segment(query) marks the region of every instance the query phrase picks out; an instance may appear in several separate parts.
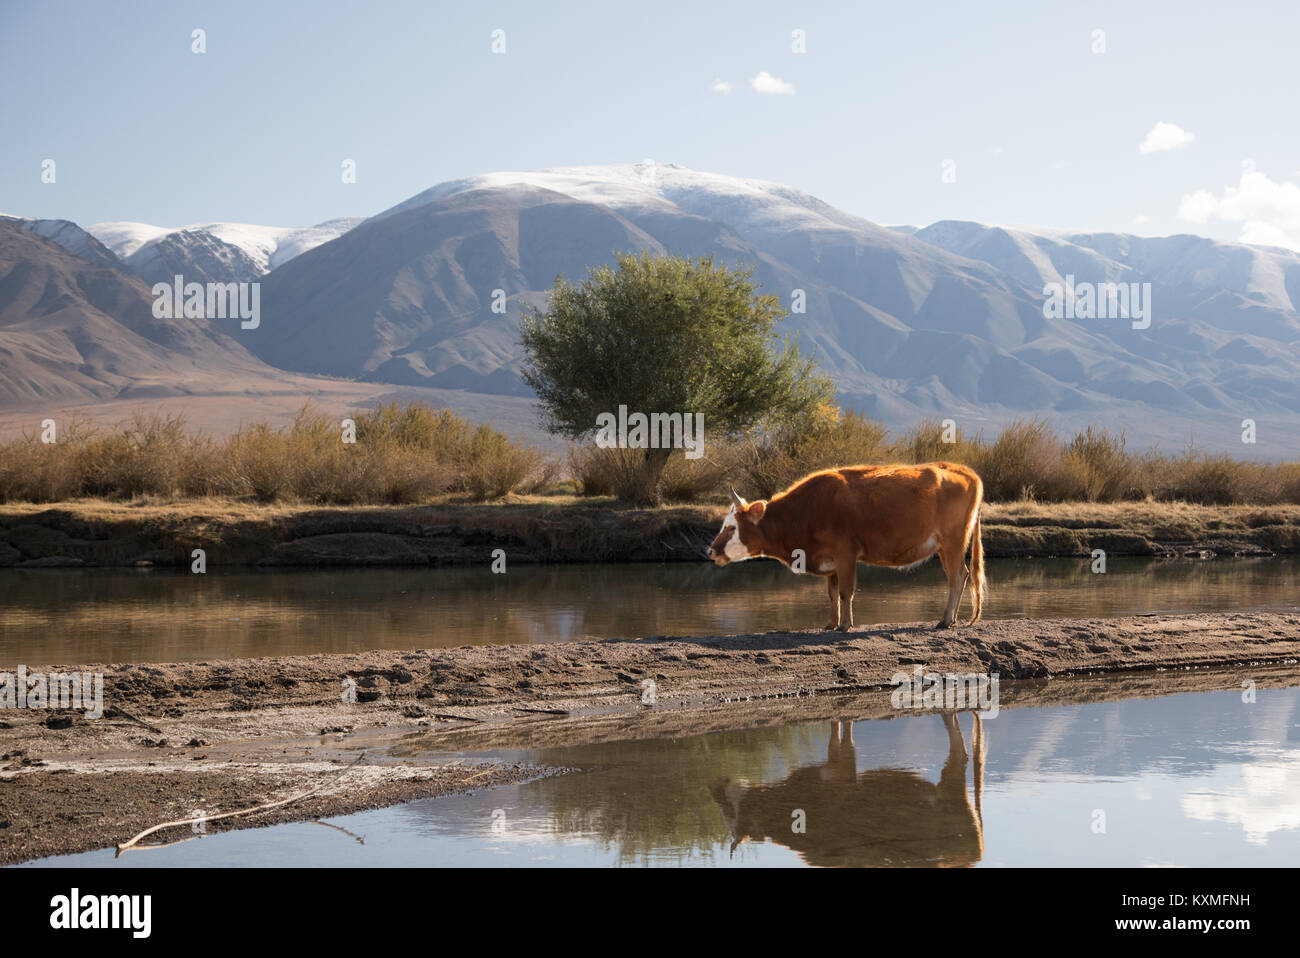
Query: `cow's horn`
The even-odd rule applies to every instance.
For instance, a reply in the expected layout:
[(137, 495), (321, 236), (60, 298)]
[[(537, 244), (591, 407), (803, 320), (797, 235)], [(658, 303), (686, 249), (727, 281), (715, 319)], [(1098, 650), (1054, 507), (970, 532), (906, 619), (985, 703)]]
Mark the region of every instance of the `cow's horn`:
[(730, 487), (730, 495), (734, 505), (738, 509), (743, 509), (745, 506), (745, 500), (738, 495), (734, 489), (734, 487)]

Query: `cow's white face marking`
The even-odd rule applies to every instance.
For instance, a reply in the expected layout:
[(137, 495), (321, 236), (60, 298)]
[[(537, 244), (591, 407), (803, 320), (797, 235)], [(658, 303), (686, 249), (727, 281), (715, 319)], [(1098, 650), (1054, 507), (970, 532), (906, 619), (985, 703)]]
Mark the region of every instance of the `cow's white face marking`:
[(723, 530), (731, 529), (731, 535), (724, 547), (724, 553), (729, 561), (740, 561), (750, 558), (749, 551), (741, 541), (734, 506), (725, 519), (723, 525)]
[(731, 562), (752, 558), (750, 552), (742, 542), (740, 537), (735, 506), (726, 515), (721, 529), (710, 550), (710, 554), (717, 565), (724, 565)]
[(723, 809), (724, 824), (733, 833), (738, 826), (740, 818), (740, 807), (744, 789), (740, 783), (728, 782), (724, 789), (724, 793), (727, 804)]

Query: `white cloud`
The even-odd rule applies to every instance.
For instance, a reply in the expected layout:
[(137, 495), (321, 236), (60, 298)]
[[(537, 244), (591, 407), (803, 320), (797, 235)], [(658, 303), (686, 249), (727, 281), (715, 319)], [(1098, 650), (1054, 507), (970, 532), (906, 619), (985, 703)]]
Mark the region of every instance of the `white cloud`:
[(1134, 217), (1133, 222), (1136, 225), (1143, 225), (1150, 222), (1150, 216), (1145, 214), (1141, 214)]
[(1294, 231), (1290, 232), (1274, 224), (1258, 222), (1247, 223), (1239, 239), (1239, 242), (1255, 245), (1279, 247), (1300, 252), (1300, 238)]
[(1174, 124), (1162, 121), (1156, 123), (1148, 133), (1139, 147), (1139, 151), (1144, 154), (1179, 149), (1187, 146), (1195, 139), (1195, 135)]
[[(1180, 201), (1178, 211), (1179, 219), (1200, 224), (1206, 222), (1218, 212), (1218, 201), (1210, 191), (1202, 189), (1190, 194), (1184, 195)], [(1232, 186), (1225, 189), (1231, 190)]]
[(1220, 774), (1237, 778), (1235, 782), (1214, 780), (1184, 795), (1180, 800), (1181, 809), (1189, 819), (1204, 822), (1223, 822), (1240, 826), (1247, 843), (1257, 846), (1266, 846), (1274, 833), (1300, 829), (1300, 803), (1295, 800), (1295, 790), (1300, 781), (1300, 763), (1293, 757), (1262, 760), (1259, 764), (1227, 767)]
[(715, 80), (711, 86), (711, 91), (716, 94), (729, 95), (732, 91), (732, 84), (719, 78)]
[(1300, 251), (1300, 186), (1293, 182), (1274, 182), (1265, 174), (1255, 171), (1243, 172), (1238, 186), (1226, 186), (1220, 197), (1204, 189), (1183, 196), (1178, 207), (1178, 218), (1195, 223), (1205, 223), (1214, 218), (1243, 224), (1239, 242), (1275, 246)]
[(752, 89), (756, 92), (766, 95), (793, 95), (795, 90), (793, 85), (772, 75), (766, 71), (762, 71), (750, 81)]

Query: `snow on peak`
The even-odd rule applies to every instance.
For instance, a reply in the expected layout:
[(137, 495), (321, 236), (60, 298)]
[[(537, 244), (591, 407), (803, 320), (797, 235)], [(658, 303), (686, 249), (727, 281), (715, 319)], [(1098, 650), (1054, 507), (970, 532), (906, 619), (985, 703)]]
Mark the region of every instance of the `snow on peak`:
[(124, 260), (165, 237), (182, 232), (203, 232), (222, 242), (240, 248), (264, 273), (313, 248), (336, 238), (364, 220), (360, 217), (342, 217), (309, 227), (278, 227), (222, 222), (176, 227), (164, 227), (132, 222), (110, 222), (94, 224), (86, 230)]
[(90, 261), (96, 262), (117, 263), (114, 254), (92, 235), (72, 221), (60, 219), (38, 219), (0, 214), (0, 218), (12, 221), (29, 231), (50, 240), (75, 255)]
[(133, 222), (108, 222), (91, 225), (87, 231), (121, 258), (126, 259), (143, 246), (156, 240), (174, 231), (174, 229)]
[(662, 211), (683, 212), (720, 221), (739, 231), (807, 229), (873, 229), (874, 225), (838, 210), (809, 195), (775, 182), (698, 171), (675, 163), (647, 161), (632, 164), (562, 167), (531, 171), (502, 171), (443, 182), (375, 216), (379, 219), (436, 202), (453, 195), (474, 190), (524, 186), (544, 189), (627, 213)]

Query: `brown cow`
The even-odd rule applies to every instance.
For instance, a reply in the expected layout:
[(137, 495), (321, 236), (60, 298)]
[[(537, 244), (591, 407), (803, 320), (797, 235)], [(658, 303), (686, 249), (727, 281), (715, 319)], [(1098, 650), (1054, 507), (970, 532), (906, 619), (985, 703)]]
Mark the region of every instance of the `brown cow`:
[[(912, 567), (938, 554), (949, 581), (948, 604), (937, 628), (953, 626), (967, 581), (972, 581), (972, 624), (980, 619), (986, 587), (979, 516), (983, 492), (980, 476), (966, 466), (937, 462), (918, 465), (854, 466), (813, 472), (768, 501), (747, 502), (732, 490), (733, 505), (708, 553), (718, 565), (767, 556), (793, 567), (802, 557), (803, 571), (827, 577), (832, 614), (826, 628), (846, 631), (851, 627), (857, 563), (894, 567)], [(965, 569), (966, 548), (971, 548), (970, 570)]]
[[(982, 798), (986, 748), (980, 715), (975, 711), (972, 737), (973, 799), (966, 786), (966, 766), (970, 759), (955, 711), (940, 711), (950, 748), (937, 785), (916, 771), (892, 767), (857, 772), (851, 721), (832, 722), (826, 765), (798, 768), (779, 783), (753, 785), (722, 778), (709, 787), (732, 837), (731, 851), (748, 839), (773, 841), (797, 852), (809, 865), (864, 867), (895, 866), (970, 866), (980, 861), (984, 853)], [(802, 812), (803, 829), (792, 828), (794, 812)]]

